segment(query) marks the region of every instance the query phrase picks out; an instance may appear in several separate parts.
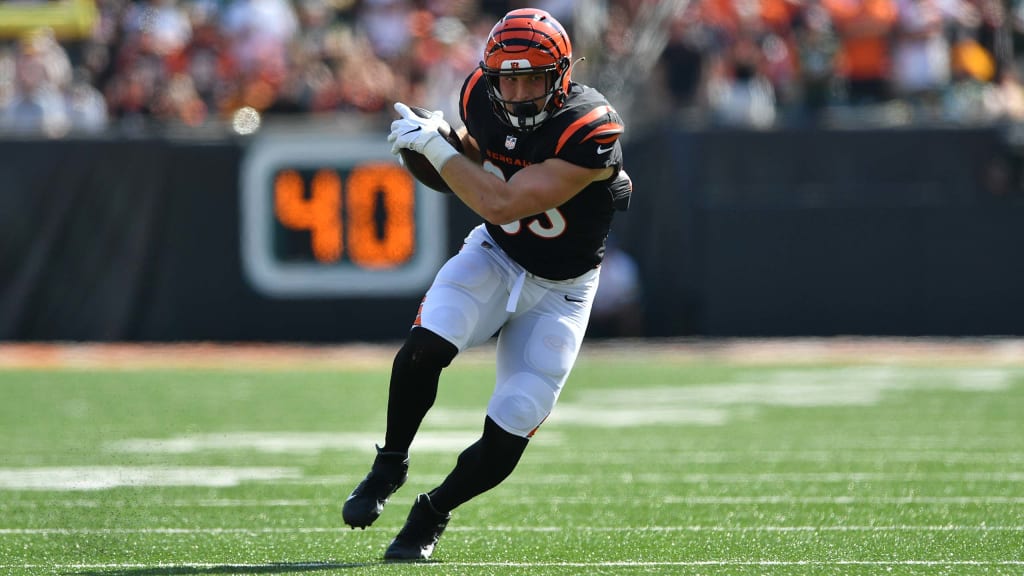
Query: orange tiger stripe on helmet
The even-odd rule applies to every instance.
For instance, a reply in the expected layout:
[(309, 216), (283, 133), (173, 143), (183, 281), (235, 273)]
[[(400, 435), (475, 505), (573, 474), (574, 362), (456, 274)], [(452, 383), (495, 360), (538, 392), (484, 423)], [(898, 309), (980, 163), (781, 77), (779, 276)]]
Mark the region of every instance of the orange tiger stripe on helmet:
[[(571, 58), (571, 44), (563, 27), (545, 11), (534, 9), (519, 9), (510, 12), (496, 24), (488, 38), (488, 43), (485, 49), (485, 63), (492, 68), (500, 68), (500, 64), (491, 57), (498, 53), (522, 55), (535, 67), (548, 66), (564, 58)], [(533, 53), (533, 49), (539, 49), (543, 54)]]

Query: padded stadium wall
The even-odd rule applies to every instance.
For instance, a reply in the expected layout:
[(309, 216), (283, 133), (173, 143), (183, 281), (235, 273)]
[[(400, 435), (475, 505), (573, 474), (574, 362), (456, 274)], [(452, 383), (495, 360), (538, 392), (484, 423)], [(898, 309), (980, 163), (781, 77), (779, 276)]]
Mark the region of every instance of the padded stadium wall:
[[(664, 126), (629, 140), (624, 154), (636, 188), (631, 210), (614, 226), (621, 245), (637, 259), (643, 283), (645, 336), (811, 336), (834, 335), (975, 336), (1024, 334), (1024, 194), (1019, 153), (997, 129), (721, 131)], [(243, 262), (243, 172), (253, 141), (231, 137), (210, 139), (124, 138), (0, 141), (0, 339), (44, 341), (283, 341), (338, 342), (401, 339), (416, 313), (421, 288), (394, 292), (386, 287), (345, 294), (314, 291), (297, 296), (269, 293), (255, 285)], [(448, 197), (435, 226), (420, 222), (417, 241), (439, 243), (445, 255), (455, 252), (476, 217)]]

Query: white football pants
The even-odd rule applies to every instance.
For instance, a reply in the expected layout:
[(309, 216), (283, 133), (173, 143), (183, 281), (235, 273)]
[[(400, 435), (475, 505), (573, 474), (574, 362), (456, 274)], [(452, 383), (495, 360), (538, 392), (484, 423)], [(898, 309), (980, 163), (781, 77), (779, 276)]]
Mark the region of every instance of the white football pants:
[(599, 278), (599, 269), (594, 269), (575, 279), (556, 281), (539, 278), (527, 272), (499, 247), (482, 224), (470, 232), (462, 249), (441, 268), (424, 298), (416, 323), (448, 340), (461, 351), (487, 341), (498, 331), (496, 385), (486, 413), (506, 432), (529, 438), (551, 412), (581, 348)]

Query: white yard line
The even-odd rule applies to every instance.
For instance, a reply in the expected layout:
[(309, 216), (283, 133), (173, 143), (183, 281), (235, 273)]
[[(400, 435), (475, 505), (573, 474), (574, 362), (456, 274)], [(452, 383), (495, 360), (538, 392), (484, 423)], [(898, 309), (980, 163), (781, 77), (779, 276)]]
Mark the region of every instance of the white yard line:
[[(767, 464), (813, 463), (834, 465), (838, 464), (925, 463), (996, 465), (1024, 464), (1024, 452), (1015, 450), (1007, 451), (979, 451), (967, 450), (951, 451), (927, 449), (892, 451), (880, 446), (842, 447), (826, 450), (772, 451), (713, 451), (669, 449), (645, 450), (634, 448), (623, 449), (603, 448), (601, 453), (590, 453), (582, 451), (568, 451), (563, 448), (571, 442), (559, 439), (559, 443), (552, 447), (545, 437), (526, 453), (519, 467), (577, 464), (619, 465), (633, 467), (655, 456), (659, 459), (695, 464), (759, 463)], [(49, 455), (43, 454), (20, 454), (6, 456), (5, 465), (9, 467), (32, 467)], [(319, 462), (320, 455), (288, 454), (288, 463), (292, 465), (309, 461)], [(358, 455), (338, 454), (349, 457), (344, 462), (358, 461), (360, 467), (366, 463), (362, 449)], [(371, 452), (373, 442), (369, 442)]]
[(928, 449), (889, 451), (887, 447), (879, 446), (847, 447), (825, 450), (777, 451), (694, 451), (669, 449), (649, 451), (631, 448), (627, 449), (606, 448), (602, 453), (570, 452), (559, 449), (549, 451), (541, 444), (536, 450), (525, 455), (522, 465), (536, 465), (578, 463), (635, 465), (654, 455), (661, 459), (671, 459), (681, 462), (702, 464), (737, 463), (757, 462), (762, 463), (789, 463), (793, 462), (836, 463), (877, 463), (881, 461), (906, 463), (933, 462), (952, 464), (968, 463), (975, 464), (1024, 464), (1024, 451), (952, 451)]
[[(617, 533), (644, 532), (658, 533), (685, 532), (742, 533), (798, 533), (802, 532), (869, 533), (910, 532), (1024, 532), (1024, 525), (1008, 526), (968, 525), (902, 525), (882, 526), (878, 525), (794, 526), (721, 526), (705, 525), (628, 527), (624, 526), (571, 526), (458, 526), (449, 528), (447, 532), (492, 532), (549, 533), (572, 532), (594, 533), (613, 532)], [(284, 534), (357, 533), (346, 527), (291, 527), (237, 528), (164, 528), (10, 528), (0, 529), (0, 536), (38, 535), (55, 536), (155, 534), (163, 535), (228, 534)]]
[(814, 483), (861, 482), (944, 482), (1013, 483), (1024, 482), (1024, 472), (908, 473), (823, 472), (811, 473), (686, 473), (682, 474), (662, 473), (630, 473), (609, 474), (600, 478), (568, 474), (526, 475), (509, 478), (508, 484), (550, 484), (563, 485), (567, 483), (607, 483), (610, 477), (620, 483), (675, 484), (707, 483), (712, 484), (761, 484), (767, 482)]
[[(658, 498), (618, 496), (600, 497), (588, 496), (513, 496), (502, 499), (502, 504), (509, 505), (542, 504), (577, 505), (613, 504), (618, 505), (684, 505), (688, 506), (719, 505), (801, 505), (805, 504), (860, 505), (940, 506), (957, 505), (1024, 505), (1024, 496), (790, 496), (786, 495), (728, 496), (667, 496)], [(162, 507), (172, 508), (277, 507), (327, 507), (340, 506), (341, 499), (273, 499), (139, 500), (68, 499), (39, 501), (32, 500), (0, 502), (0, 511), (27, 508), (39, 509), (52, 508), (139, 508)]]
[[(540, 568), (550, 567), (585, 568), (618, 567), (626, 568), (637, 567), (801, 567), (860, 566), (895, 567), (904, 566), (965, 567), (1011, 567), (1024, 566), (1024, 560), (993, 561), (989, 560), (909, 560), (840, 560), (822, 561), (800, 560), (791, 561), (773, 560), (643, 561), (546, 562), (456, 562), (436, 561), (417, 564), (420, 569), (435, 567), (440, 570), (456, 567), (479, 567)], [(99, 570), (186, 569), (195, 570), (263, 570), (272, 569), (305, 570), (367, 567), (385, 564), (381, 562), (345, 563), (323, 562), (279, 562), (275, 563), (157, 563), (153, 564), (135, 563), (69, 564), (0, 564), (1, 569)]]
[[(509, 485), (551, 485), (607, 483), (611, 478), (617, 483), (663, 484), (763, 484), (769, 482), (804, 483), (889, 482), (922, 482), (1024, 483), (1024, 471), (1018, 472), (958, 472), (942, 473), (901, 472), (884, 473), (862, 472), (722, 473), (636, 473), (630, 472), (610, 473), (601, 478), (569, 474), (540, 474), (533, 472), (524, 472), (518, 476), (512, 476), (504, 482)], [(364, 477), (353, 475), (315, 476), (274, 482), (275, 484), (328, 486), (354, 484)]]
[[(702, 505), (759, 504), (830, 504), (847, 505), (851, 504), (892, 505), (941, 505), (960, 504), (964, 505), (979, 504), (1024, 504), (1024, 497), (982, 496), (899, 496), (892, 497), (860, 496), (739, 496), (681, 497), (669, 496), (661, 499), (662, 504)], [(578, 500), (545, 498), (523, 499), (524, 503), (531, 500), (538, 502), (547, 502), (555, 500), (559, 503), (588, 503), (592, 504), (596, 502), (611, 503), (620, 502), (624, 499), (614, 497), (604, 498), (583, 497)], [(636, 502), (650, 502), (650, 499), (636, 498)]]
[[(115, 467), (92, 466), (86, 467), (0, 468), (0, 491), (83, 491), (127, 487), (204, 486), (217, 487), (233, 487), (244, 481), (257, 481), (267, 484), (297, 486), (347, 486), (358, 482), (363, 475), (346, 474), (303, 477), (299, 468), (248, 468), (179, 466)], [(985, 484), (1024, 483), (1024, 471), (956, 472), (861, 472), (856, 471), (733, 473), (698, 472), (684, 473), (656, 472), (628, 472), (610, 473), (601, 478), (572, 474), (525, 472), (507, 479), (508, 485), (543, 486), (574, 484), (593, 484), (612, 480), (619, 484), (675, 485), (696, 484), (762, 485), (768, 483), (807, 484), (852, 483), (966, 483)]]

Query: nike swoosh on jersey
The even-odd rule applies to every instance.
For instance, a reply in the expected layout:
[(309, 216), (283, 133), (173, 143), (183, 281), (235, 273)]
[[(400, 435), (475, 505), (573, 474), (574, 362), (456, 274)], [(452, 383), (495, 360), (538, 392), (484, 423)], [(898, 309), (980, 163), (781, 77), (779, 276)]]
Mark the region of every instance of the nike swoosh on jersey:
[(611, 146), (607, 148), (603, 148), (599, 145), (597, 149), (597, 154), (602, 154), (606, 153), (610, 151), (615, 147)]

